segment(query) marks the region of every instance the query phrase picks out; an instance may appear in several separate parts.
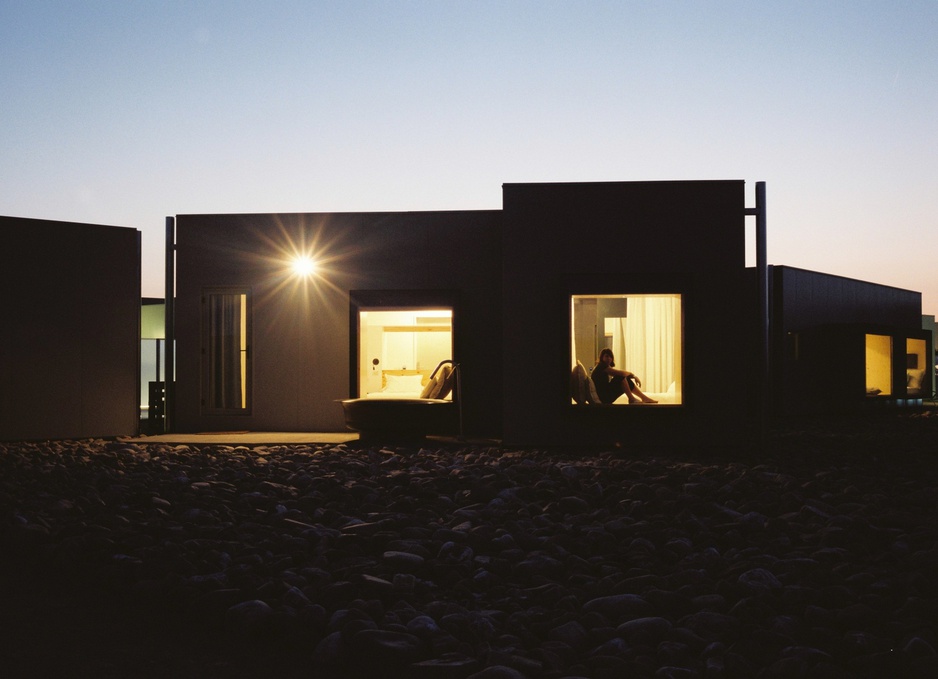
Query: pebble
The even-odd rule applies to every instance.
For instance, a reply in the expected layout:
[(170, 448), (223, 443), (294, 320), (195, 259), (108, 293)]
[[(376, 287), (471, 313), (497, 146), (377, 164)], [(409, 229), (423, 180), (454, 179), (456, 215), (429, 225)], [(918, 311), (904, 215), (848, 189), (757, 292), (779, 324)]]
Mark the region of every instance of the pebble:
[(274, 645), (301, 634), (306, 648), (296, 661), (362, 677), (382, 666), (402, 677), (454, 679), (600, 677), (865, 676), (896, 671), (930, 677), (938, 667), (938, 589), (934, 575), (938, 560), (938, 458), (938, 418), (899, 418), (899, 433), (859, 425), (832, 434), (811, 429), (780, 433), (759, 457), (728, 451), (546, 451), (449, 444), (421, 448), (317, 445), (252, 447), (176, 445), (103, 440), (0, 443), (0, 505), (4, 509), (3, 548), (28, 550), (71, 572), (117, 589), (143, 606), (192, 613), (236, 638)]

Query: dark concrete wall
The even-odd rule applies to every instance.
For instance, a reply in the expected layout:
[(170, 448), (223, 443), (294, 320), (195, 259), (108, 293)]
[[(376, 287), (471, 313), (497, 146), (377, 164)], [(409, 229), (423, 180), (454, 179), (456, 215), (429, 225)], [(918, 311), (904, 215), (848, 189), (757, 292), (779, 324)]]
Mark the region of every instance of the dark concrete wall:
[(136, 229), (7, 217), (0, 217), (0, 422), (0, 439), (79, 438), (136, 434), (139, 424), (138, 402), (140, 290), (140, 234)]
[[(501, 356), (497, 349), (501, 336), (501, 214), (496, 211), (450, 212), (228, 215), (181, 215), (176, 218), (177, 266), (177, 296), (176, 321), (177, 355), (176, 429), (183, 431), (244, 429), (298, 431), (340, 431), (345, 428), (342, 410), (336, 401), (351, 396), (350, 367), (355, 358), (350, 349), (350, 291), (407, 291), (428, 293), (442, 291), (456, 302), (454, 322), (454, 352), (462, 367), (466, 431), (497, 436), (501, 410)], [(250, 415), (202, 415), (200, 406), (199, 301), (203, 289), (221, 286), (249, 286), (254, 297), (253, 378), (253, 405)], [(281, 272), (293, 245), (314, 250), (324, 266), (321, 277), (303, 285)]]
[[(505, 442), (562, 445), (594, 442), (603, 444), (645, 439), (664, 442), (736, 435), (745, 424), (753, 381), (754, 340), (757, 336), (754, 281), (748, 290), (745, 271), (744, 182), (736, 181), (565, 184), (510, 184), (504, 186), (505, 258), (504, 278)], [(651, 293), (682, 293), (684, 316), (684, 406), (674, 407), (579, 407), (570, 405), (570, 296), (574, 294)]]

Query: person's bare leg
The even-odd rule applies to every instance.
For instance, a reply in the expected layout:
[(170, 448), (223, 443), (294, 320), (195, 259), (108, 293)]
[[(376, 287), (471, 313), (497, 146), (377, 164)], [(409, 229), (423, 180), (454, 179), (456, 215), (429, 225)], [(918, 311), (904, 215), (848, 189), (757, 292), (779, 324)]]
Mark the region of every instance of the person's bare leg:
[[(638, 403), (644, 396), (637, 387), (631, 387), (628, 378), (622, 379), (622, 384), (624, 392), (627, 396), (630, 404)], [(641, 395), (636, 398), (636, 392)]]
[(626, 388), (629, 398), (630, 403), (638, 402), (638, 400), (633, 398), (633, 395), (638, 397), (642, 403), (651, 404), (658, 403), (658, 401), (652, 399), (642, 392), (638, 387), (630, 388), (626, 379)]

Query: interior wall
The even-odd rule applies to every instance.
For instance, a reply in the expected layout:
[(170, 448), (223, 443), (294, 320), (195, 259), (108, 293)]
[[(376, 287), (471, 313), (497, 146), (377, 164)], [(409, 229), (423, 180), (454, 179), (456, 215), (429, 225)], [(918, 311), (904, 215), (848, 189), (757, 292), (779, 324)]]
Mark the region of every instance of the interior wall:
[(598, 359), (598, 354), (601, 349), (600, 344), (603, 330), (598, 312), (598, 304), (596, 299), (576, 299), (574, 303), (573, 315), (575, 320), (573, 341), (576, 348), (576, 359), (589, 371)]
[(881, 396), (893, 395), (893, 353), (892, 338), (888, 336), (866, 334), (865, 339), (865, 362), (866, 390), (876, 389)]
[(910, 338), (906, 340), (907, 369), (926, 369), (930, 366), (927, 357), (927, 341), (924, 339), (912, 339)]

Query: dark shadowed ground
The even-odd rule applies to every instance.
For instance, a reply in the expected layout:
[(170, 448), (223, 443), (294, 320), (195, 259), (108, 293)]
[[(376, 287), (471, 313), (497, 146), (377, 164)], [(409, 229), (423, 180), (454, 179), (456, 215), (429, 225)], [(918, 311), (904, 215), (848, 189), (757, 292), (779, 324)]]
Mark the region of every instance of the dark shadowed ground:
[(118, 441), (0, 443), (0, 677), (568, 677), (933, 677), (938, 668), (938, 417), (905, 412), (852, 422), (808, 423), (773, 432), (762, 450), (523, 451), (471, 446), (276, 446), (262, 447), (142, 445)]
[(218, 629), (207, 628), (183, 617), (167, 614), (151, 607), (141, 608), (91, 577), (71, 578), (61, 569), (24, 559), (3, 557), (0, 589), (0, 676), (11, 678), (160, 678), (164, 677), (195, 678), (310, 676), (307, 665), (296, 667), (296, 658), (272, 652), (269, 646), (254, 648), (241, 640), (233, 641)]

